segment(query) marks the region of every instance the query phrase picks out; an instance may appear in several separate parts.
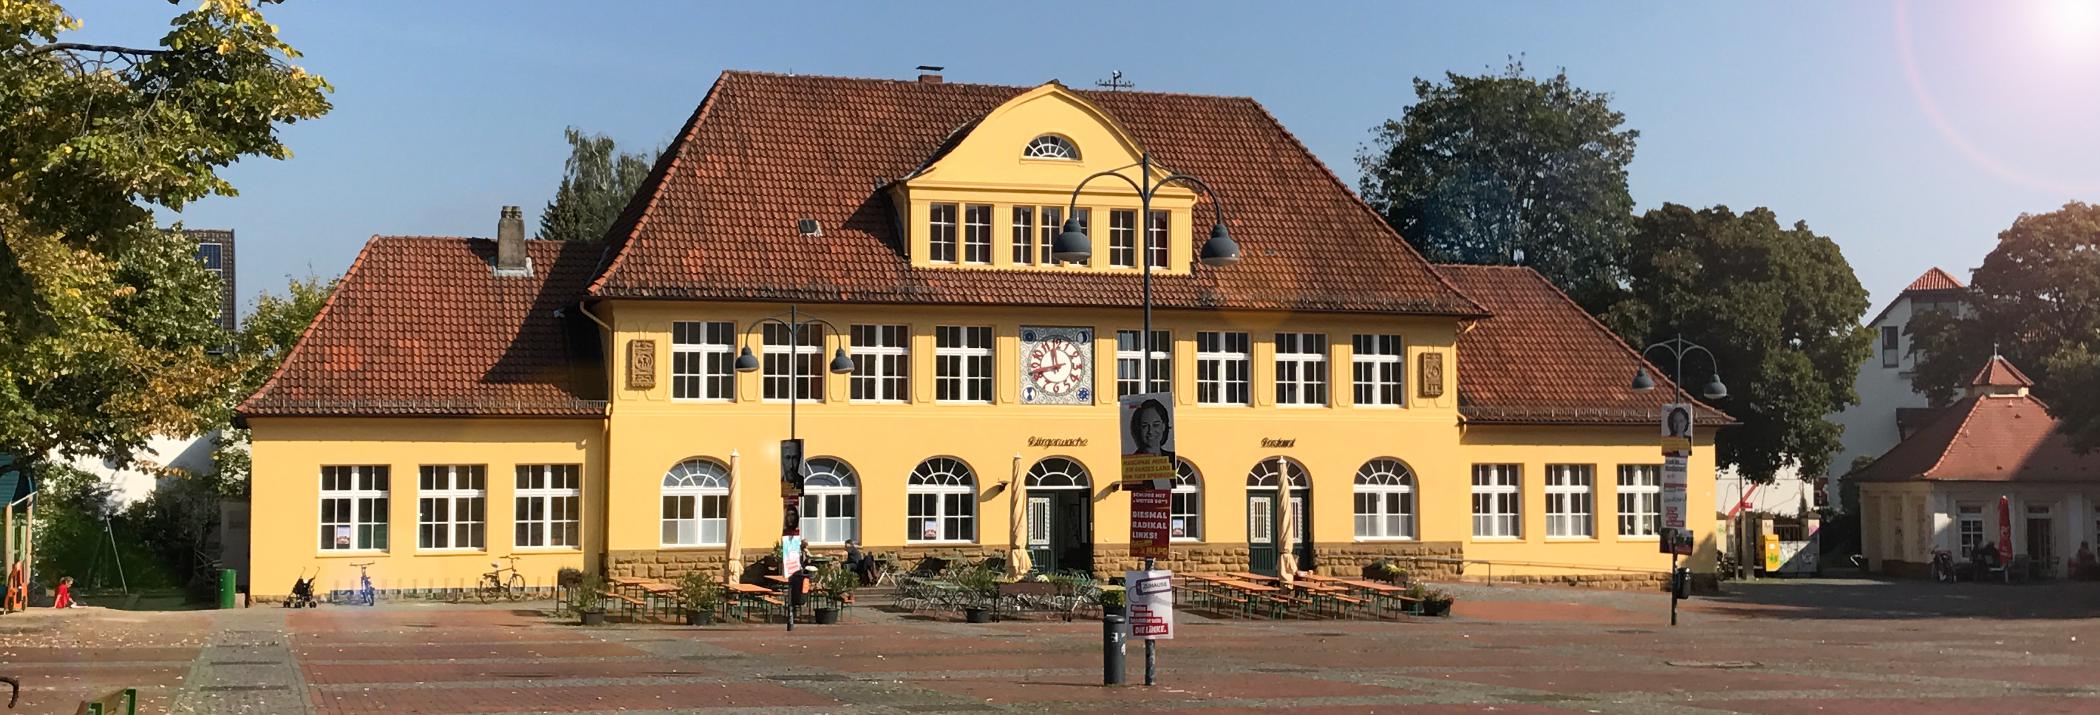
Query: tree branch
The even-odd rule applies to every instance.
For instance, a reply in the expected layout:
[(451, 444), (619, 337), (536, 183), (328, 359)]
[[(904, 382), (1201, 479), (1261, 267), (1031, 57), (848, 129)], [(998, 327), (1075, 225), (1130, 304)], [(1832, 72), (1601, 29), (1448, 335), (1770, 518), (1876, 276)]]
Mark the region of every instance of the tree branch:
[(27, 53), (31, 56), (59, 52), (71, 52), (76, 51), (127, 54), (152, 56), (170, 54), (171, 50), (130, 48), (120, 46), (64, 42), (46, 44), (30, 48)]

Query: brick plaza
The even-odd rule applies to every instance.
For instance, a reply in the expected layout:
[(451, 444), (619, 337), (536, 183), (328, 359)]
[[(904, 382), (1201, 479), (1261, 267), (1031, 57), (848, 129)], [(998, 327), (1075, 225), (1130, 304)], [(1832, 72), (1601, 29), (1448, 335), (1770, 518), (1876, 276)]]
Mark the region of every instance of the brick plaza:
[[(861, 607), (838, 626), (723, 625), (705, 628), (645, 623), (586, 629), (546, 615), (546, 603), (499, 606), (406, 603), (299, 611), (265, 608), (218, 612), (41, 611), (0, 619), (0, 672), (25, 679), (22, 713), (68, 713), (86, 693), (133, 685), (147, 713), (314, 713), (1025, 712), (1450, 712), (1773, 713), (2100, 712), (2100, 584), (1992, 586), (1857, 581), (1734, 585), (1730, 596), (1690, 600), (1673, 630), (1661, 594), (1517, 586), (1462, 586), (1455, 618), (1408, 622), (1219, 620), (1186, 614), (1179, 639), (1164, 644), (1161, 686), (1101, 687), (1100, 623), (1029, 620), (977, 625)], [(1141, 681), (1141, 649), (1132, 645), (1130, 680)]]

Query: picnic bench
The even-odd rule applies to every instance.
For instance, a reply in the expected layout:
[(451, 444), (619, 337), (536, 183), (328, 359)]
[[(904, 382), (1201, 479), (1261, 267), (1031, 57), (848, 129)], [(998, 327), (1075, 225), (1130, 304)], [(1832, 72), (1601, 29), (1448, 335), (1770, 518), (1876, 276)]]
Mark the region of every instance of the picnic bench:
[[(137, 689), (127, 688), (109, 693), (98, 698), (81, 702), (76, 710), (74, 715), (137, 715)], [(9, 706), (14, 705), (11, 699)]]

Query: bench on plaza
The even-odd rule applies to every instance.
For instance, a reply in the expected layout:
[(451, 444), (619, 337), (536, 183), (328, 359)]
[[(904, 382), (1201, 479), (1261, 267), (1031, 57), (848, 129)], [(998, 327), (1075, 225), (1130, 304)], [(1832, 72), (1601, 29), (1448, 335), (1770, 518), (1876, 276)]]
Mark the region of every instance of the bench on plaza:
[(137, 715), (137, 690), (128, 688), (112, 692), (99, 698), (81, 702), (74, 715)]

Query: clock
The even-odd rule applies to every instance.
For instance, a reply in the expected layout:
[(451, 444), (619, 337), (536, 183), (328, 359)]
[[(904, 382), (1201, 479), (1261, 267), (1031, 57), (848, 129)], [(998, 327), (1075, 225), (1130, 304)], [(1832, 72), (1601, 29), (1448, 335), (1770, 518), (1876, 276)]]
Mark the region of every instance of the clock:
[(1093, 330), (1088, 328), (1024, 327), (1020, 330), (1020, 382), (1022, 402), (1032, 404), (1093, 404), (1094, 359)]

